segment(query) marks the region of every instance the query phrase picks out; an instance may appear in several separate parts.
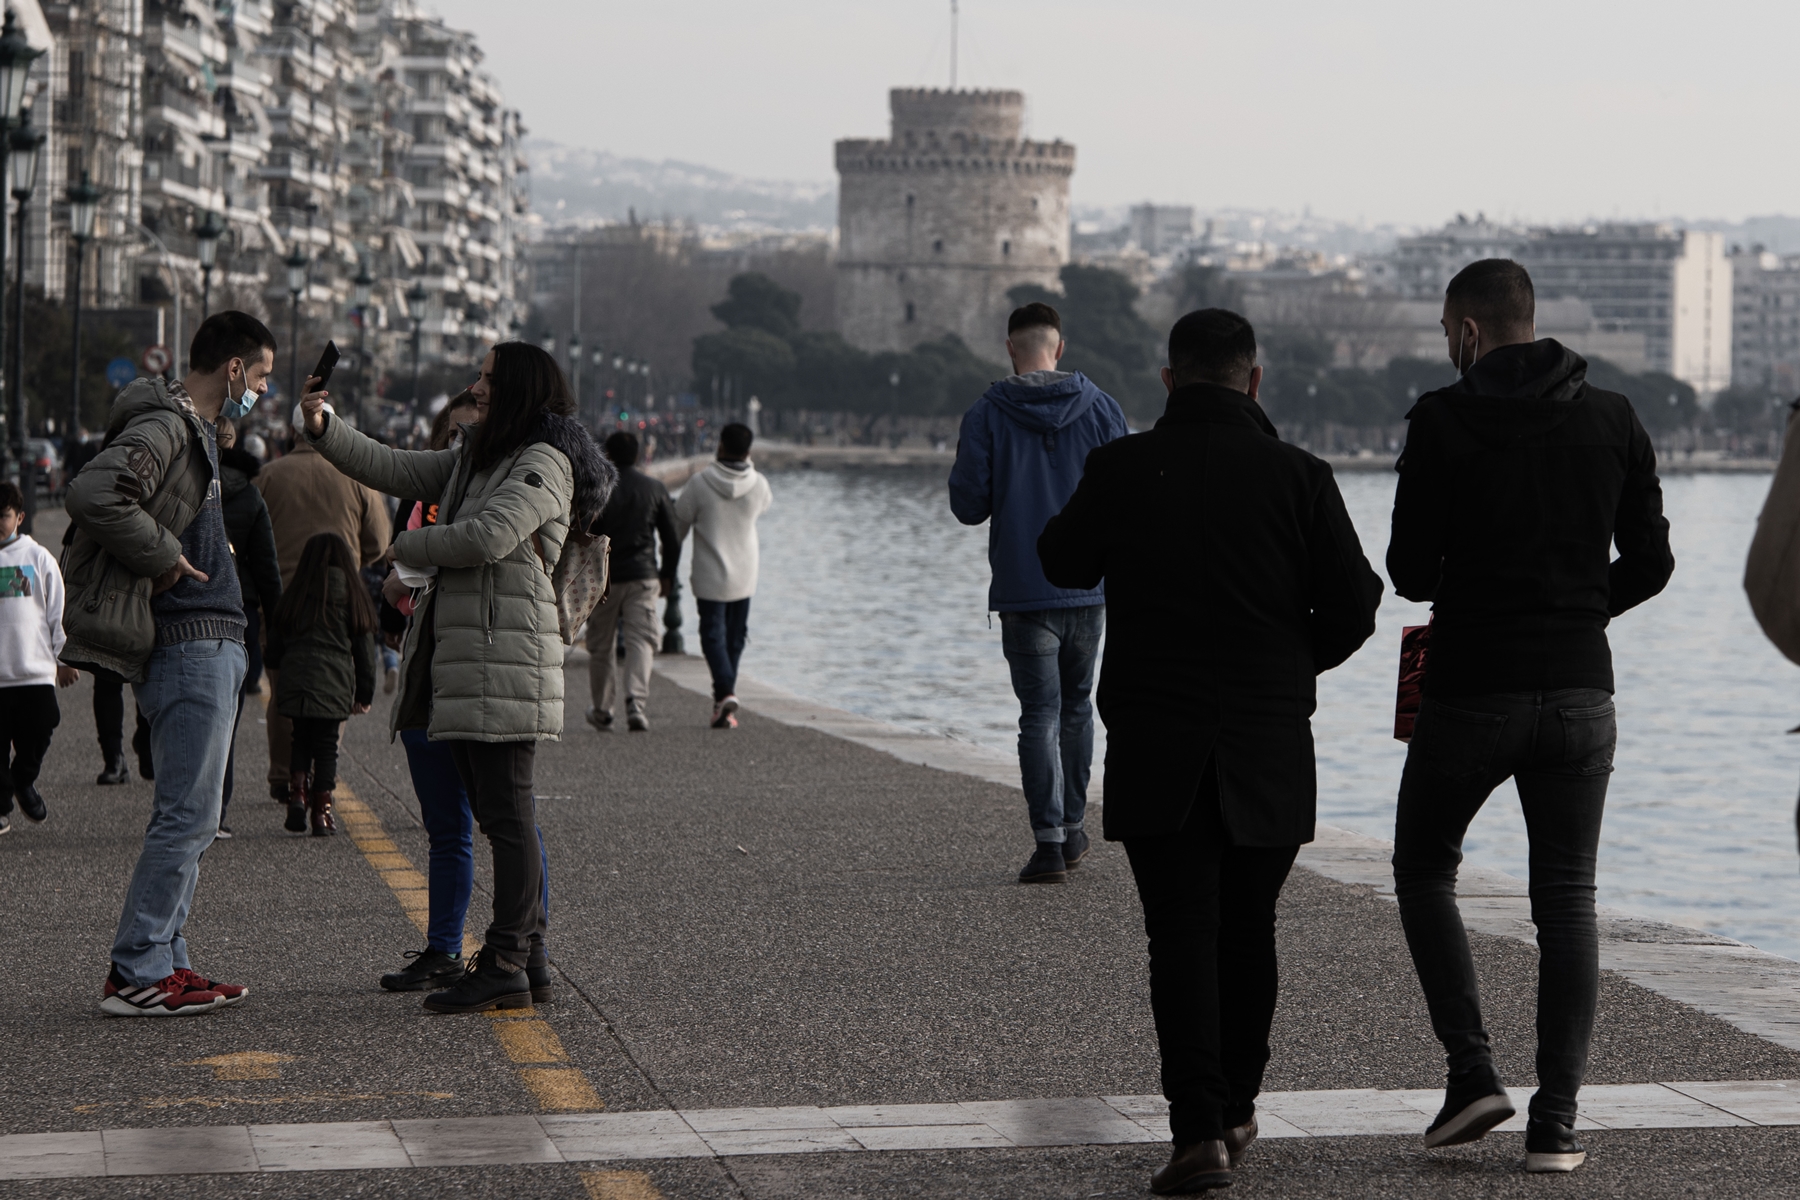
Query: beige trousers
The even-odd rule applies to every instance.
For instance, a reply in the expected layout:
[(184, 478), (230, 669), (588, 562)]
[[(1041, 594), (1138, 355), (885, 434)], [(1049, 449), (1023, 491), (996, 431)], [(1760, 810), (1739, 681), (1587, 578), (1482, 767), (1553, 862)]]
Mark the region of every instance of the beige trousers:
[(652, 665), (659, 639), (656, 602), (659, 594), (659, 580), (653, 579), (612, 583), (606, 600), (591, 613), (587, 624), (586, 645), (590, 655), (589, 667), (592, 708), (604, 716), (616, 715), (621, 672), (615, 654), (621, 628), (625, 647), (623, 685), (626, 713), (646, 713)]

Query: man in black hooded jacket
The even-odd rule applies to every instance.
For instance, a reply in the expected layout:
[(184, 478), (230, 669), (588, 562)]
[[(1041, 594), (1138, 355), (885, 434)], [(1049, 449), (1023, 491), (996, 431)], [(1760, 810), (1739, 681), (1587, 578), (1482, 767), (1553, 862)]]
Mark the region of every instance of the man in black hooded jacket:
[(1513, 261), (1475, 262), (1448, 284), (1443, 322), (1460, 381), (1418, 400), (1401, 460), (1387, 564), (1396, 592), (1410, 600), (1434, 602), (1422, 702), (1400, 786), (1393, 862), (1398, 900), (1408, 943), (1448, 1065), (1447, 1102), (1425, 1136), (1427, 1147), (1474, 1141), (1513, 1114), (1481, 1020), (1475, 970), (1454, 893), (1464, 833), (1490, 792), (1510, 776), (1516, 781), (1530, 840), (1530, 896), (1540, 955), (1537, 1078), (1526, 1138), (1527, 1171), (1573, 1171), (1586, 1157), (1572, 1131), (1596, 1005), (1598, 981), (1595, 869), (1602, 813), (1616, 740), (1608, 620), (1662, 591), (1674, 568), (1651, 441), (1625, 397), (1587, 385), (1585, 360), (1553, 340), (1534, 340), (1534, 294), (1528, 273)]

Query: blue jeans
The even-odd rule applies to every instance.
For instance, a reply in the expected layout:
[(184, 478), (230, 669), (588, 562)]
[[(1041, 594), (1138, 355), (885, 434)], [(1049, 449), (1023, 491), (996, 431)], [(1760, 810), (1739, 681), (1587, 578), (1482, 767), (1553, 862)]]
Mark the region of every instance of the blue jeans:
[[(473, 815), (448, 742), (430, 742), (424, 730), (402, 730), (401, 735), (429, 843), (427, 936), (429, 949), (452, 955), (460, 953), (473, 882)], [(542, 904), (547, 918), (549, 902), (547, 857), (540, 828), (537, 832), (543, 866)]]
[(1001, 613), (1004, 651), (1021, 708), (1019, 750), (1023, 786), (1034, 836), (1038, 842), (1062, 843), (1070, 832), (1083, 827), (1093, 751), (1093, 706), (1090, 698), (1105, 613), (1103, 604), (1068, 608)]
[(190, 965), (182, 931), (193, 901), (201, 854), (212, 843), (219, 824), (224, 772), (246, 664), (245, 646), (230, 640), (195, 640), (156, 648), (149, 659), (146, 682), (133, 686), (137, 704), (149, 722), (156, 773), (153, 808), (140, 854), (129, 885), (111, 957), (128, 984), (147, 987)]
[(1595, 688), (1423, 700), (1408, 751), (1399, 792), (1393, 860), (1398, 904), (1408, 945), (1451, 1076), (1492, 1065), (1492, 1053), (1480, 1010), (1477, 974), (1454, 892), (1466, 829), (1493, 789), (1510, 776), (1515, 779), (1529, 838), (1529, 895), (1540, 960), (1536, 1011), (1538, 1089), (1530, 1103), (1530, 1115), (1573, 1126), (1595, 1015), (1599, 980), (1595, 887), (1598, 841), (1616, 741), (1613, 696)]
[(739, 662), (747, 640), (747, 624), (751, 598), (746, 597), (735, 601), (716, 601), (697, 599), (700, 638), (703, 652), (713, 678), (713, 698), (717, 701), (734, 694)]

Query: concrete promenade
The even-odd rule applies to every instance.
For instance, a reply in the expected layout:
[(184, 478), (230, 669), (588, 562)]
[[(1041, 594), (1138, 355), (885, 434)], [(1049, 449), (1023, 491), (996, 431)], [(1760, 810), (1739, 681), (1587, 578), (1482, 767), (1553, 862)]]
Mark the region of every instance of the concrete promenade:
[[(0, 839), (13, 994), (0, 1030), (0, 1197), (166, 1196), (172, 1189), (226, 1196), (907, 1197), (1131, 1197), (1166, 1156), (1138, 911), (1121, 848), (1102, 843), (1064, 887), (1022, 888), (1011, 881), (1030, 846), (1020, 797), (994, 754), (898, 731), (750, 684), (742, 729), (710, 731), (697, 659), (662, 661), (648, 734), (595, 734), (579, 720), (586, 672), (572, 664), (569, 735), (538, 753), (540, 817), (550, 854), (555, 1002), (499, 1017), (425, 1017), (415, 995), (382, 994), (374, 979), (421, 943), (425, 841), (400, 750), (386, 741), (382, 712), (349, 723), (340, 800), (347, 832), (332, 840), (291, 837), (260, 785), (265, 752), (258, 709), (245, 708), (233, 839), (209, 850), (189, 934), (199, 970), (253, 987), (242, 1007), (196, 1019), (109, 1021), (95, 1010), (120, 896), (140, 837), (150, 784), (100, 789), (86, 684), (63, 694), (63, 720), (43, 784), (52, 816)], [(1264, 1104), (1266, 1128), (1232, 1194), (1293, 1197), (1790, 1196), (1800, 1183), (1800, 1048), (1783, 1016), (1799, 1009), (1789, 964), (1718, 939), (1619, 917), (1608, 923), (1607, 965), (1584, 1112), (1590, 1164), (1573, 1177), (1525, 1177), (1520, 1135), (1502, 1130), (1473, 1147), (1427, 1153), (1419, 1138), (1436, 1105), (1442, 1069), (1372, 842), (1333, 833), (1307, 852), (1282, 902), (1283, 990)], [(1471, 923), (1502, 1074), (1513, 1087), (1530, 1088), (1535, 953), (1520, 937), (1516, 880), (1472, 879)], [(474, 934), (485, 922), (485, 847), (479, 844)]]

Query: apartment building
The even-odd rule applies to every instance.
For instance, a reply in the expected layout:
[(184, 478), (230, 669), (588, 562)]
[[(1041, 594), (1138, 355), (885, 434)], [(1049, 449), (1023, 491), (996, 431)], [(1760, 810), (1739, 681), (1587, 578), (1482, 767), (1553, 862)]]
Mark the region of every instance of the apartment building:
[(1754, 245), (1747, 251), (1735, 246), (1730, 257), (1733, 286), (1733, 383), (1738, 388), (1759, 390), (1788, 399), (1800, 392), (1800, 255), (1780, 256)]

